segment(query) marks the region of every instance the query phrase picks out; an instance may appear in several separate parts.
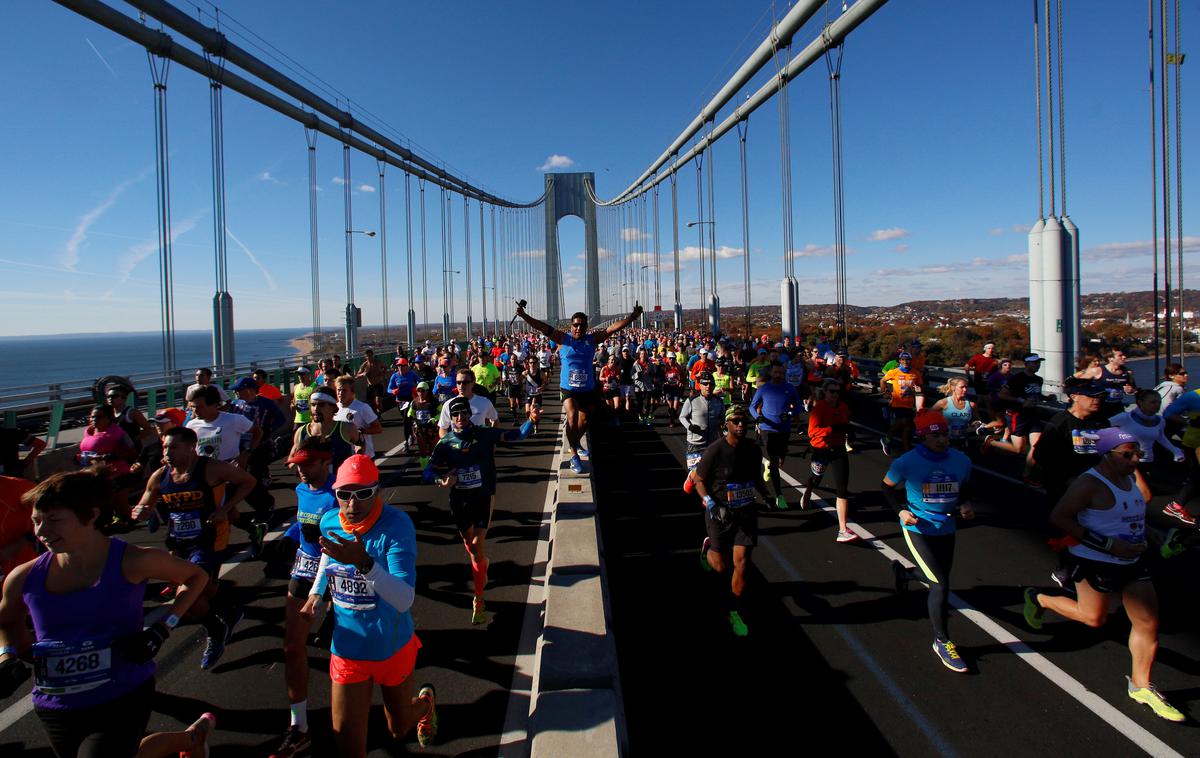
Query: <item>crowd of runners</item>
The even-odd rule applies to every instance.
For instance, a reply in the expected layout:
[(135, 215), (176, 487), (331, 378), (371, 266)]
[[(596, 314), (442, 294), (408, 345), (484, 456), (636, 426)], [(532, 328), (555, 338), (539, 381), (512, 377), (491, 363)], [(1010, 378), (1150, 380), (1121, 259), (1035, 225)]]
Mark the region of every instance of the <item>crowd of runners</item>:
[[(154, 657), (179, 623), (198, 623), (206, 632), (198, 667), (214, 668), (245, 612), (220, 578), (234, 527), (245, 532), (250, 558), (261, 555), (268, 531), (286, 526), (282, 541), (290, 571), (283, 622), (284, 676), (291, 719), (273, 756), (286, 758), (308, 749), (309, 634), (324, 614), (329, 648), (333, 731), (340, 756), (365, 755), (373, 687), (380, 686), (390, 735), (401, 742), (414, 732), (422, 747), (438, 738), (436, 687), (413, 681), (421, 642), (411, 614), (419, 559), (411, 515), (385, 502), (374, 440), (386, 415), (404, 428), (402, 455), (412, 456), (423, 482), (440, 486), (466, 554), (472, 589), (470, 625), (487, 624), (488, 536), (498, 483), (495, 449), (537, 436), (544, 395), (560, 398), (569, 465), (577, 475), (589, 473), (588, 426), (680, 428), (686, 445), (681, 481), (704, 521), (700, 565), (718, 583), (733, 637), (751, 635), (745, 599), (760, 510), (808, 509), (830, 491), (838, 543), (859, 541), (850, 510), (851, 453), (876, 439), (852, 420), (879, 406), (867, 397), (882, 393), (885, 432), (878, 442), (889, 464), (877, 491), (894, 510), (914, 566), (891, 565), (897, 592), (917, 581), (926, 585), (935, 656), (952, 672), (971, 670), (949, 635), (948, 612), (958, 519), (971, 520), (979, 493), (973, 460), (1018, 455), (1026, 482), (1045, 490), (1060, 556), (1051, 587), (1024, 590), (1024, 618), (1036, 630), (1048, 613), (1100, 627), (1118, 597), (1133, 625), (1128, 695), (1167, 720), (1184, 720), (1150, 683), (1157, 640), (1157, 601), (1148, 568), (1150, 550), (1169, 560), (1195, 545), (1196, 488), (1200, 486), (1200, 392), (1186, 391), (1187, 372), (1171, 364), (1158, 387), (1139, 389), (1119, 349), (1087, 361), (1065, 382), (1066, 409), (1049, 413), (1037, 354), (999, 357), (990, 343), (941, 386), (929, 381), (920, 342), (905, 341), (878, 372), (865, 372), (826, 334), (811, 340), (712, 337), (648, 327), (640, 308), (606, 326), (593, 329), (579, 312), (560, 329), (517, 309), (529, 330), (459, 343), (399, 346), (386, 363), (369, 350), (351, 365), (334, 355), (275, 384), (264, 370), (220, 384), (208, 369), (197, 370), (183, 408), (162, 408), (149, 418), (135, 408), (136, 389), (118, 376), (101, 383), (78, 453), (78, 470), (25, 479), (43, 446), (34, 441), (24, 459), (5, 453), (0, 563), (5, 579), (0, 611), (0, 697), (8, 697), (33, 678), (33, 705), (57, 756), (203, 755), (217, 718), (205, 712), (184, 732), (145, 734), (154, 692)], [(1152, 486), (1166, 466), (1186, 464), (1188, 476), (1163, 512), (1175, 524), (1160, 541), (1145, 528)], [(282, 459), (295, 477), (296, 511), (277, 512), (271, 464)], [(797, 453), (810, 460), (797, 503), (785, 496), (782, 468)], [(162, 536), (164, 549), (132, 545), (115, 535), (142, 528)], [(160, 609), (145, 613), (146, 583), (162, 584)]]

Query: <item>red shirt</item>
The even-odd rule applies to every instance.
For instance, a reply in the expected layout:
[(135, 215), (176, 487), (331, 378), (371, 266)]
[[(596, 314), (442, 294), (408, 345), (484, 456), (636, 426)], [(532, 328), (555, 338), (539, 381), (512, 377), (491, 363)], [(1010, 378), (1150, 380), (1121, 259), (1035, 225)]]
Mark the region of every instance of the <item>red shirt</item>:
[(282, 393), (274, 384), (267, 383), (258, 388), (259, 394), (263, 397), (272, 401), (278, 401), (282, 399)]
[[(21, 500), (22, 495), (35, 486), (33, 482), (19, 478), (0, 476), (0, 548), (23, 538), (33, 533), (30, 507), (24, 505)], [(16, 567), (36, 557), (35, 545), (27, 541), (11, 558), (0, 563), (0, 573), (7, 574)]]
[(998, 360), (994, 358), (990, 358), (980, 353), (970, 358), (966, 364), (966, 367), (974, 371), (977, 381), (981, 382), (997, 368), (999, 364)]
[(809, 427), (808, 432), (811, 446), (815, 448), (828, 449), (836, 449), (844, 446), (846, 440), (845, 433), (840, 428), (849, 425), (850, 421), (849, 409), (847, 403), (839, 402), (836, 406), (825, 400), (819, 400), (814, 404), (809, 416)]

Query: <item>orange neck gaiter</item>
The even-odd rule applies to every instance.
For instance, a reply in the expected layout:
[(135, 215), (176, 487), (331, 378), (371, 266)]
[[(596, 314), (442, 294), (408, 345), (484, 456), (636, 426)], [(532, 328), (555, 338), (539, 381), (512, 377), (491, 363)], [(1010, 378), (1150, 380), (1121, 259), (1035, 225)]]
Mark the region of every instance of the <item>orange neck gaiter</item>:
[(381, 497), (377, 497), (374, 505), (371, 511), (363, 521), (355, 523), (348, 522), (343, 514), (339, 513), (339, 518), (342, 530), (347, 533), (356, 537), (360, 537), (371, 529), (375, 525), (382, 513), (383, 504)]

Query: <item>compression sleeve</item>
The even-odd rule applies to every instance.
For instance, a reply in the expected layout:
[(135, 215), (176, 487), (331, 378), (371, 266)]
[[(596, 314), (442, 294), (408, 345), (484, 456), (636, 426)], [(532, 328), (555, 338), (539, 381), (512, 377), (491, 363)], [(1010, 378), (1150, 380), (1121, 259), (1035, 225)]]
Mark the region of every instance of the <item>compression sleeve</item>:
[(533, 422), (527, 419), (521, 426), (515, 429), (511, 429), (507, 430), (501, 435), (501, 439), (506, 442), (514, 442), (526, 439), (532, 434), (533, 428)]
[(329, 563), (331, 559), (327, 554), (322, 553), (316, 574), (309, 592), (310, 596), (320, 596), (324, 594), (328, 582), (327, 569)]
[[(373, 583), (376, 594), (398, 611), (402, 613), (409, 610), (415, 598), (415, 589), (401, 577), (393, 574), (378, 561), (375, 561), (373, 567), (364, 577)], [(323, 556), (322, 565), (326, 562)]]

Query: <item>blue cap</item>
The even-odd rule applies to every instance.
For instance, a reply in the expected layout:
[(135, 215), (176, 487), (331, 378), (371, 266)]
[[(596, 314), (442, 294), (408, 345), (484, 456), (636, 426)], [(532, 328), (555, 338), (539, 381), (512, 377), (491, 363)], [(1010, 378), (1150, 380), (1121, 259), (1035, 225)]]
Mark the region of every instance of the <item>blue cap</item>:
[(257, 382), (252, 377), (244, 377), (236, 382), (230, 389), (235, 392), (245, 389), (253, 389), (257, 390), (258, 388)]
[(1096, 432), (1097, 438), (1096, 449), (1098, 453), (1102, 455), (1110, 452), (1118, 446), (1129, 443), (1137, 443), (1137, 438), (1127, 432), (1115, 427), (1101, 429)]

